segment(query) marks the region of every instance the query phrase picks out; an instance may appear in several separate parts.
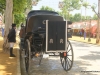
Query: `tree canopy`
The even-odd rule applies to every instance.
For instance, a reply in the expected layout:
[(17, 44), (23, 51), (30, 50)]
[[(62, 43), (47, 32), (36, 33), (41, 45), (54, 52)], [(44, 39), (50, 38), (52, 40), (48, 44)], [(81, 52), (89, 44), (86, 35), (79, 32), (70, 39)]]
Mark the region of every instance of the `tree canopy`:
[(46, 6), (43, 6), (39, 9), (41, 10), (45, 10), (54, 11), (54, 9), (50, 7)]
[[(32, 7), (31, 2), (31, 0), (13, 0), (13, 13), (18, 13), (26, 11), (25, 10), (25, 8), (31, 8)], [(2, 12), (3, 8), (5, 11), (6, 1), (6, 0), (0, 0), (0, 12)], [(20, 9), (19, 10), (19, 8), (20, 8)]]
[(6, 6), (5, 1), (6, 0), (0, 0), (0, 12), (3, 13)]
[[(25, 12), (27, 8), (30, 9), (32, 8), (32, 6), (31, 2), (32, 4), (31, 0), (13, 0), (13, 11), (12, 11), (14, 19), (14, 22), (18, 25), (21, 23), (19, 22), (24, 22), (25, 18)], [(4, 11), (6, 7), (6, 0), (0, 0), (0, 12), (3, 13), (4, 13)], [(23, 16), (22, 17), (22, 15), (23, 15)]]
[(63, 7), (61, 8), (63, 15), (64, 13), (64, 18), (67, 19), (69, 19), (69, 16), (70, 12), (76, 9), (78, 9), (76, 10), (80, 9), (81, 5), (79, 2), (81, 1), (79, 0), (63, 0)]

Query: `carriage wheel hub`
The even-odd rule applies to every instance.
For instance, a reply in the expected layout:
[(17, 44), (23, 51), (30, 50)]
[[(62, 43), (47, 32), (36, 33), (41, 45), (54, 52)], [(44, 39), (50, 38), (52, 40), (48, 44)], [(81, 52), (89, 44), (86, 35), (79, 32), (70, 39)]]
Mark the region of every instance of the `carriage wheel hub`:
[(63, 56), (66, 57), (67, 55), (66, 51), (65, 53), (64, 51)]

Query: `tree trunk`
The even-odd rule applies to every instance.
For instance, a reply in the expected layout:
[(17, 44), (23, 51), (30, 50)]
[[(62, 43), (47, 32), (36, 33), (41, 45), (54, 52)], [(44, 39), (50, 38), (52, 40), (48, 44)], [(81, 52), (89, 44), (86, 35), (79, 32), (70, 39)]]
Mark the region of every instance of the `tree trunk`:
[(98, 23), (97, 30), (97, 34), (96, 43), (99, 43), (100, 33), (100, 0), (98, 0)]
[(12, 21), (12, 17), (13, 5), (13, 0), (6, 0), (6, 4), (5, 17), (5, 33), (4, 38), (5, 40), (9, 32), (10, 27), (11, 29)]
[(100, 41), (99, 36), (100, 38), (100, 18), (98, 18), (98, 20), (97, 31), (96, 43), (99, 43)]

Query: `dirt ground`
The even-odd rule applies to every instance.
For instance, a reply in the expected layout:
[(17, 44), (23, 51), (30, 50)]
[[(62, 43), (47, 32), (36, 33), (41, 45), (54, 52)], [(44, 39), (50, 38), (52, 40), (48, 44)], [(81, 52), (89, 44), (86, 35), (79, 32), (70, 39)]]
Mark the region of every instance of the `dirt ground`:
[(0, 75), (17, 75), (17, 58), (18, 58), (17, 53), (18, 48), (17, 44), (15, 44), (14, 49), (13, 51), (16, 56), (15, 58), (13, 58), (9, 57), (9, 49), (8, 52), (3, 52), (2, 48), (3, 42), (3, 37), (0, 36)]

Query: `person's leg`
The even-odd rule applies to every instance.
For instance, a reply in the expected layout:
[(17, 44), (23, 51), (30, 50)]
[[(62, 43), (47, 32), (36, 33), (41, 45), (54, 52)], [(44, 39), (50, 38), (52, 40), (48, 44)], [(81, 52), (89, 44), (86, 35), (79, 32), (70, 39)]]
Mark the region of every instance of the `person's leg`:
[(10, 44), (10, 57), (15, 57), (15, 55), (13, 53), (13, 49), (14, 43), (12, 41)]

